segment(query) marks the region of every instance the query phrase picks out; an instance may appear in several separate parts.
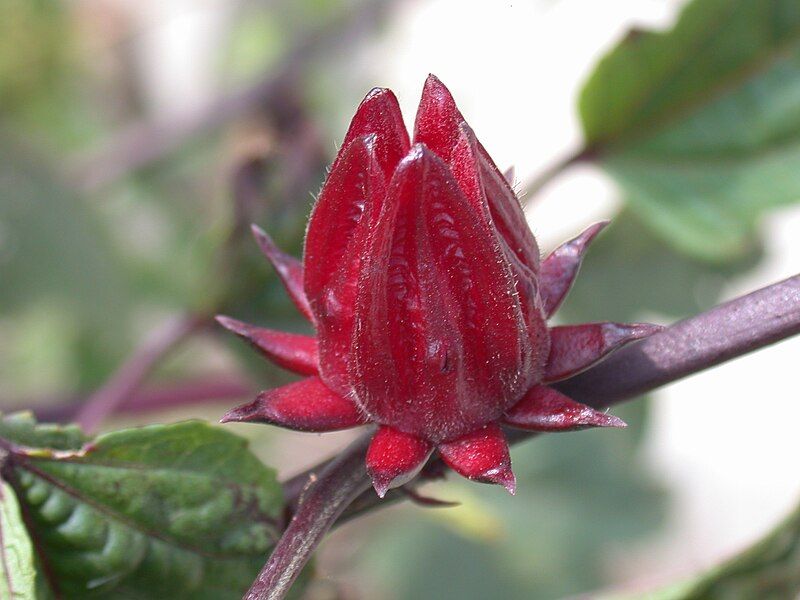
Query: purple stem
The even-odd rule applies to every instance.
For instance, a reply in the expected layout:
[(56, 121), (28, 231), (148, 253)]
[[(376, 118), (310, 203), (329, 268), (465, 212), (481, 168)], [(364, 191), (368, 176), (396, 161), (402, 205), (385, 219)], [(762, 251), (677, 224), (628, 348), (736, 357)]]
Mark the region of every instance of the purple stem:
[[(625, 347), (600, 364), (555, 386), (576, 400), (600, 408), (630, 399), (674, 381), (800, 333), (800, 274), (672, 325), (640, 342)], [(322, 538), (351, 503), (358, 507), (357, 514), (389, 504), (371, 491), (364, 465), (364, 457), (371, 435), (369, 431), (337, 457), (287, 481), (284, 486), (289, 507), (296, 506), (293, 519), (246, 598), (250, 600), (279, 600), (284, 596)], [(509, 440), (515, 443), (534, 436), (531, 432), (510, 431)], [(437, 459), (431, 462), (421, 476), (438, 471)], [(400, 499), (405, 496), (393, 489), (386, 498)]]
[[(223, 402), (246, 398), (254, 393), (254, 385), (238, 375), (217, 375), (184, 380), (172, 383), (155, 385), (140, 389), (131, 395), (118, 406), (117, 412), (127, 414), (139, 414), (194, 405), (205, 402)], [(60, 395), (29, 401), (12, 401), (3, 411), (9, 413), (31, 410), (39, 422), (60, 423), (74, 422), (82, 407), (81, 395), (76, 394), (65, 396)]]
[(622, 349), (594, 368), (557, 385), (558, 389), (573, 398), (597, 408), (606, 406), (630, 399), (674, 381), (784, 339), (800, 332), (800, 274), (720, 305), (710, 310), (675, 324), (635, 345)]
[(301, 491), (298, 508), (266, 564), (245, 596), (245, 600), (278, 600), (285, 597), (293, 583), (324, 536), (351, 502), (370, 487), (370, 481), (365, 475), (364, 458), (371, 436), (361, 436), (339, 455), (320, 469), (318, 477), (313, 471), (306, 477), (307, 485), (305, 491)]
[(210, 319), (204, 316), (190, 315), (180, 315), (156, 329), (148, 339), (131, 355), (105, 384), (90, 396), (76, 417), (76, 422), (88, 433), (94, 432), (103, 422), (138, 391), (145, 379), (166, 354), (195, 332), (210, 323)]

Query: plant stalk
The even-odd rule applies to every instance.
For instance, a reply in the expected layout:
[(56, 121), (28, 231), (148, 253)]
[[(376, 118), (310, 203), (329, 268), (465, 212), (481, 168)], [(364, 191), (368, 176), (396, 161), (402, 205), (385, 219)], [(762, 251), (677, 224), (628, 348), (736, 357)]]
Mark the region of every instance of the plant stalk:
[(306, 477), (307, 484), (298, 501), (298, 506), (287, 528), (255, 581), (245, 596), (245, 600), (279, 600), (285, 597), (293, 583), (324, 536), (351, 502), (371, 485), (364, 466), (365, 455), (371, 435), (365, 435), (355, 441), (337, 457), (320, 469), (318, 477), (313, 470)]

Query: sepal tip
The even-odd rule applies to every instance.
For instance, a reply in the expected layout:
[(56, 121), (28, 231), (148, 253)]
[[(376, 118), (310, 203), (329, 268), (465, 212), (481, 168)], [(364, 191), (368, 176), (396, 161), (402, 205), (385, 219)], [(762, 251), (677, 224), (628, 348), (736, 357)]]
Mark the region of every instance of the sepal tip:
[(367, 472), (372, 480), (373, 486), (379, 497), (383, 498), (389, 489), (401, 486), (407, 483), (417, 475), (427, 461), (433, 449), (430, 443), (413, 435), (405, 433), (387, 426), (381, 426), (374, 436), (368, 449), (366, 458)]
[(259, 400), (257, 399), (251, 402), (243, 404), (225, 413), (219, 421), (220, 423), (241, 422), (264, 422), (264, 418), (259, 418)]

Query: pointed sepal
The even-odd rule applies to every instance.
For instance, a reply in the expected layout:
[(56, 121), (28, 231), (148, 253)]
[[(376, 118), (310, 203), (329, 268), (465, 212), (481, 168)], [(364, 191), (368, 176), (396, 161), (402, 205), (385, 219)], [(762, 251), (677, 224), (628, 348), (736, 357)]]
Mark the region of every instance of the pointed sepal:
[(353, 402), (333, 392), (317, 377), (310, 377), (297, 382), (262, 392), (254, 401), (231, 410), (222, 418), (220, 422), (247, 422), (272, 424), (292, 430), (314, 432), (324, 432), (344, 429), (363, 424), (367, 421)]
[(511, 468), (511, 462), (508, 445), (501, 429), (497, 424), (492, 423), (450, 442), (441, 444), (438, 448), (443, 460), (448, 466), (461, 475), (469, 479), (485, 483), (497, 484), (502, 486), (513, 495), (516, 489), (516, 480)]
[(216, 319), (219, 324), (248, 342), (270, 360), (276, 364), (286, 369), (302, 375), (313, 375), (318, 373), (318, 351), (316, 338), (309, 336), (278, 331), (254, 326), (220, 314)]
[(292, 301), (298, 309), (311, 323), (315, 322), (303, 288), (303, 268), (301, 263), (295, 258), (281, 251), (266, 232), (256, 225), (252, 225), (251, 230), (262, 252), (274, 267)]
[(570, 377), (594, 365), (615, 350), (630, 342), (644, 338), (661, 330), (662, 326), (645, 323), (625, 324), (608, 322), (554, 327), (550, 329), (550, 351), (545, 370), (544, 382), (549, 383)]
[(540, 291), (543, 302), (543, 309), (546, 317), (552, 316), (562, 303), (573, 284), (579, 270), (585, 251), (596, 236), (608, 225), (609, 221), (601, 221), (590, 226), (576, 237), (566, 242), (557, 248), (541, 263), (540, 282)]
[(515, 405), (507, 412), (503, 420), (506, 425), (524, 430), (546, 432), (562, 432), (597, 427), (626, 427), (624, 421), (612, 415), (594, 409), (588, 406), (575, 401), (554, 389), (540, 385), (534, 387)]
[(341, 151), (331, 167), (332, 172), (339, 166), (340, 158), (354, 139), (366, 136), (374, 136), (375, 156), (388, 181), (400, 160), (407, 153), (410, 146), (408, 133), (405, 127), (397, 98), (392, 91), (384, 88), (373, 88), (361, 102), (351, 122), (341, 146)]
[(432, 444), (414, 435), (408, 434), (387, 426), (381, 426), (373, 438), (368, 449), (366, 459), (367, 471), (373, 482), (374, 487), (379, 497), (383, 498), (389, 489), (400, 486), (408, 482), (417, 475), (427, 461), (433, 449)]
[(416, 115), (414, 130), (414, 143), (423, 143), (446, 162), (450, 161), (452, 151), (458, 138), (460, 124), (465, 122), (464, 118), (458, 108), (452, 95), (445, 85), (435, 75), (430, 74), (425, 81), (421, 98)]
[(424, 144), (450, 165), (460, 184), (464, 183), (458, 172), (475, 169), (479, 173), (481, 190), (485, 195), (494, 224), (510, 249), (534, 275), (539, 271), (539, 251), (536, 241), (527, 224), (520, 203), (509, 183), (466, 123), (447, 87), (435, 75), (429, 75), (425, 83), (415, 122), (414, 142)]

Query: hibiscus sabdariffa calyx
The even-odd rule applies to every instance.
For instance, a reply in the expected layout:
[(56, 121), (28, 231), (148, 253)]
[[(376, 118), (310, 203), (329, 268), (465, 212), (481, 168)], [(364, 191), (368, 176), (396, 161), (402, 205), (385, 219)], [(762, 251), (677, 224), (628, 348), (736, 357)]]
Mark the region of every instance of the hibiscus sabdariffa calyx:
[(323, 432), (376, 422), (379, 426), (367, 454), (367, 468), (379, 495), (415, 476), (435, 449), (453, 470), (473, 480), (501, 484), (513, 493), (515, 482), (501, 425), (539, 431), (563, 431), (589, 427), (624, 426), (621, 420), (571, 400), (548, 385), (586, 369), (623, 344), (656, 331), (656, 325), (597, 323), (549, 328), (546, 322), (563, 300), (579, 268), (584, 250), (606, 223), (594, 225), (543, 260), (515, 194), (463, 118), (449, 92), (434, 75), (426, 81), (411, 143), (393, 92), (374, 88), (359, 106), (310, 217), (302, 264), (278, 250), (263, 231), (253, 228), (259, 244), (277, 270), (295, 304), (316, 328), (316, 338), (254, 327), (222, 316), (218, 322), (246, 339), (278, 365), (308, 377), (300, 381), (261, 393), (255, 401), (230, 411), (223, 420), (269, 423), (297, 430)]

